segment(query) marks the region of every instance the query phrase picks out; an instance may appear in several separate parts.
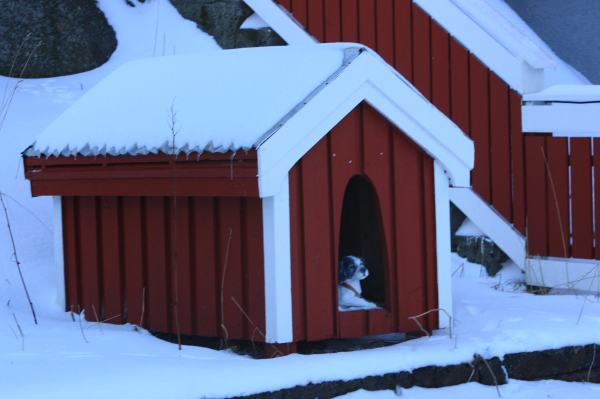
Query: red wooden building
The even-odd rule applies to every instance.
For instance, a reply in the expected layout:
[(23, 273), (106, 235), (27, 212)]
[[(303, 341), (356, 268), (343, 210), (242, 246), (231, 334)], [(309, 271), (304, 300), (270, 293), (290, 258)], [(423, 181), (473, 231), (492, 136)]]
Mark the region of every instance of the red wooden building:
[[(157, 58), (121, 68), (99, 84), (55, 122), (25, 154), (25, 169), (34, 195), (55, 195), (59, 221), (59, 269), (64, 272), (65, 309), (85, 310), (86, 318), (140, 324), (152, 331), (284, 343), (413, 331), (418, 328), (408, 318), (439, 306), (451, 312), (449, 233), (449, 186), (469, 186), (473, 155), (473, 143), (461, 130), (373, 51), (358, 45), (311, 45), (215, 52), (201, 56)], [(350, 254), (364, 256), (372, 275), (363, 285), (365, 297), (381, 305), (379, 309), (339, 312), (337, 292), (338, 258)], [(423, 319), (429, 329), (447, 326), (448, 320), (433, 313)], [(155, 80), (160, 87), (147, 87)], [(141, 101), (140, 109), (129, 106)]]
[[(597, 262), (600, 257), (600, 151), (596, 106), (598, 95), (592, 85), (582, 91), (582, 81), (577, 77), (566, 78), (553, 72), (560, 61), (528, 34), (526, 24), (507, 5), (456, 0), (278, 0), (279, 6), (259, 0), (245, 0), (248, 5), (290, 45), (318, 42), (358, 42), (370, 47), (407, 79), (433, 104), (453, 121), (473, 140), (475, 148), (475, 164), (471, 174), (471, 185), (450, 188), (450, 199), (525, 272), (529, 284), (537, 286), (578, 288), (600, 292)], [(557, 90), (547, 89), (550, 84), (568, 85)]]

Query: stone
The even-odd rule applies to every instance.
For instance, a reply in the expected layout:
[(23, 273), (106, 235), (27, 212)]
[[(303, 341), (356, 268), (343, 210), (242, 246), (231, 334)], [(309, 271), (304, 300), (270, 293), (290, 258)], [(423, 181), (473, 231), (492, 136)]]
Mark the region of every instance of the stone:
[(455, 236), (456, 246), (455, 251), (462, 257), (466, 258), (469, 262), (476, 263), (483, 265), (490, 276), (495, 276), (502, 267), (502, 264), (508, 260), (508, 257), (493, 241), (486, 237), (482, 236)]
[[(592, 370), (600, 369), (600, 348), (596, 345), (587, 345), (585, 346), (578, 346), (535, 352), (525, 352), (505, 355), (504, 362), (509, 378), (524, 380), (536, 380), (552, 378), (558, 379), (562, 379), (561, 376), (581, 376), (581, 372), (587, 372), (591, 366)], [(591, 363), (594, 358), (594, 364)]]
[(286, 44), (271, 28), (253, 29), (240, 29), (242, 23), (254, 12), (241, 0), (170, 0), (173, 5), (183, 17), (196, 23), (200, 29), (213, 36), (220, 46), (225, 49), (279, 45)]
[(94, 69), (107, 61), (116, 48), (117, 43), (115, 33), (102, 12), (97, 6), (95, 0), (62, 0), (46, 1), (13, 0), (3, 2), (0, 13), (0, 75), (30, 78), (52, 77), (78, 73)]

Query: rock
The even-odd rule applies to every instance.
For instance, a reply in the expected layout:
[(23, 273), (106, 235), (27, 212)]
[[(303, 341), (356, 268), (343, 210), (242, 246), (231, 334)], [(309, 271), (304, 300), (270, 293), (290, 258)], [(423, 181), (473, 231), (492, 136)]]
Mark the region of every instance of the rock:
[(240, 29), (241, 24), (254, 12), (241, 0), (169, 0), (184, 18), (194, 21), (202, 30), (214, 37), (218, 44), (224, 49), (278, 45), (286, 44), (273, 30), (266, 28), (256, 30), (250, 29)]
[(445, 366), (441, 367), (437, 366), (429, 366), (420, 368), (413, 371), (414, 385), (427, 388), (437, 388), (441, 387), (461, 384), (469, 381), (473, 374), (473, 368), (471, 365), (464, 363), (464, 364)]
[[(596, 370), (595, 377), (600, 366), (600, 347), (593, 345), (587, 345), (585, 346), (579, 346), (535, 352), (528, 352), (509, 354), (504, 357), (504, 364), (508, 373), (509, 378), (524, 380), (535, 380), (553, 378), (560, 379), (564, 376), (571, 378), (581, 378), (591, 367), (593, 371)], [(594, 364), (591, 363), (594, 358)]]
[(107, 61), (116, 48), (117, 43), (115, 33), (104, 15), (98, 8), (95, 0), (62, 0), (46, 1), (13, 0), (3, 2), (0, 12), (0, 74), (8, 76), (20, 76), (30, 78), (50, 77), (77, 73), (94, 69)]
[(507, 255), (492, 241), (488, 238), (483, 236), (455, 236), (456, 247), (455, 250), (460, 256), (466, 258), (469, 262), (481, 264), (486, 268), (488, 275), (493, 276), (502, 268), (502, 263), (508, 260)]
[(507, 381), (506, 375), (502, 367), (502, 363), (498, 357), (491, 358), (486, 360), (479, 355), (476, 355), (472, 363), (475, 373), (473, 380), (477, 381), (482, 384), (492, 386), (505, 384)]

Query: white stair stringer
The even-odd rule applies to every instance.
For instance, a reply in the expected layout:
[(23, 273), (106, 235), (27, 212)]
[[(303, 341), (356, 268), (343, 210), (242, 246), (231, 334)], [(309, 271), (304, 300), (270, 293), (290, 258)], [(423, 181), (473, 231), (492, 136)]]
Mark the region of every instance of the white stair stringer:
[(511, 223), (507, 220), (470, 188), (458, 187), (450, 187), (450, 201), (456, 206), (487, 236), (520, 268), (525, 271), (526, 267), (526, 241), (524, 236), (513, 227)]

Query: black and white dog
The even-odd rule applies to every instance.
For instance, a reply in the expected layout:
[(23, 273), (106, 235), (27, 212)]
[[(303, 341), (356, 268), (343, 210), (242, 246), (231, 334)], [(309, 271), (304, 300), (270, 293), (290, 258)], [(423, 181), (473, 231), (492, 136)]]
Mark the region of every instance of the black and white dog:
[(368, 269), (365, 267), (364, 260), (359, 257), (350, 255), (342, 258), (339, 263), (339, 279), (338, 292), (339, 306), (340, 310), (369, 309), (377, 308), (377, 306), (362, 297), (362, 290), (360, 281), (366, 279), (369, 275)]

